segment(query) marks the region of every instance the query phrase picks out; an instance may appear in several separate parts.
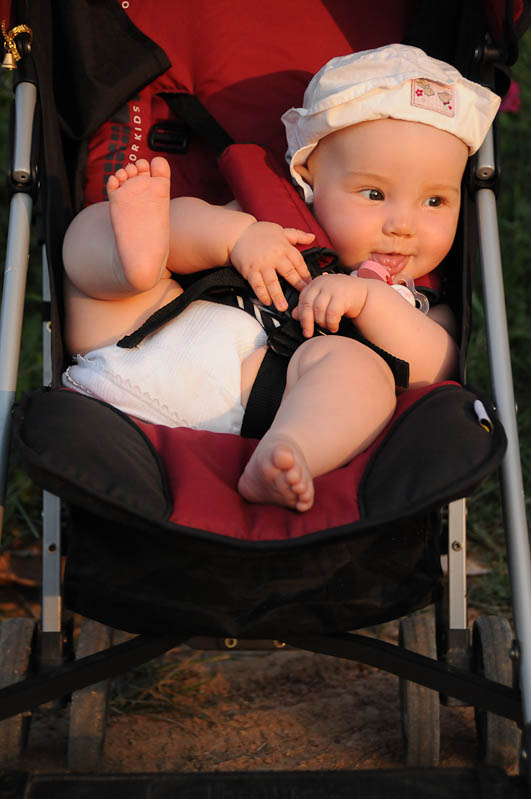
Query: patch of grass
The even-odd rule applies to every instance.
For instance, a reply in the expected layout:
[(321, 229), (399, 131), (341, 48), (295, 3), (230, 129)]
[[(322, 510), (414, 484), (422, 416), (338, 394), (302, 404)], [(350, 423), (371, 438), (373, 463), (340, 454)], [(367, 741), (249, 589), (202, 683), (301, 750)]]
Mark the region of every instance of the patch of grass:
[(211, 679), (211, 675), (201, 667), (204, 663), (227, 658), (223, 653), (210, 653), (198, 652), (182, 657), (171, 653), (141, 666), (124, 675), (113, 682), (114, 692), (110, 702), (110, 711), (115, 715), (126, 713), (136, 713), (144, 715), (156, 714), (159, 719), (161, 713), (180, 709), (199, 693), (203, 685)]

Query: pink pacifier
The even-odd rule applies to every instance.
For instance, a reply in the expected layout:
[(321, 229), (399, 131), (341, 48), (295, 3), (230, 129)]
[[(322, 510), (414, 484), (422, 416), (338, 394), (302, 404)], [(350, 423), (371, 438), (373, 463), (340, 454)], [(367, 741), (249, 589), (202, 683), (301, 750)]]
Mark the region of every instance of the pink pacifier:
[(367, 260), (362, 263), (357, 271), (357, 276), (367, 279), (376, 279), (387, 283), (412, 305), (425, 314), (429, 311), (429, 302), (426, 296), (416, 290), (413, 279), (406, 273), (402, 272), (392, 276), (389, 269), (383, 265), (373, 260)]
[(389, 270), (388, 268), (377, 262), (372, 260), (367, 260), (361, 264), (357, 272), (359, 277), (370, 279), (379, 279), (391, 285), (392, 281)]

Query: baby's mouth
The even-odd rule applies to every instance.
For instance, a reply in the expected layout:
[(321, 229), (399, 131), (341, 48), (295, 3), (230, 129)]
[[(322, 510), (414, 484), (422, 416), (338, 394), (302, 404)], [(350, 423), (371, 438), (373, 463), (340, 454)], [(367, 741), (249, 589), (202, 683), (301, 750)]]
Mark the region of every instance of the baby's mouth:
[(404, 269), (410, 256), (398, 253), (384, 253), (372, 252), (370, 255), (370, 259), (378, 263), (388, 269), (391, 275), (397, 274)]

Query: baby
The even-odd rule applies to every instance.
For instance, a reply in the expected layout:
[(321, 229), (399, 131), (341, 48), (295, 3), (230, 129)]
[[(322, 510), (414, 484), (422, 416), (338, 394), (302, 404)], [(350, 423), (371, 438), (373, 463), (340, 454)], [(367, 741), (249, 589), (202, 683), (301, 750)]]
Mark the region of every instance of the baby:
[[(279, 282), (279, 274), (301, 292), (294, 314), (306, 339), (289, 360), (285, 392), (272, 425), (260, 441), (239, 479), (238, 490), (249, 502), (280, 504), (303, 512), (311, 507), (314, 499), (313, 478), (347, 463), (373, 441), (393, 416), (397, 397), (393, 373), (373, 347), (340, 335), (312, 337), (317, 325), (334, 333), (346, 317), (372, 345), (409, 363), (411, 387), (427, 385), (454, 375), (456, 367), (455, 321), (448, 306), (437, 305), (424, 314), (392, 288), (394, 284), (425, 276), (443, 260), (452, 245), (459, 217), (461, 181), (468, 157), (480, 147), (500, 102), (490, 91), (463, 78), (455, 69), (410, 46), (394, 45), (333, 59), (310, 81), (302, 108), (291, 109), (282, 117), (287, 130), (289, 170), (350, 274), (323, 274), (312, 281), (297, 245), (311, 245), (313, 234), (257, 220), (236, 206), (213, 206), (194, 198), (170, 198), (170, 170), (166, 160), (159, 157), (122, 168), (108, 180), (109, 202), (88, 206), (73, 220), (65, 239), (67, 346), (77, 357), (62, 379), (65, 385), (107, 401), (131, 415), (156, 423), (238, 433), (249, 394), (267, 348), (265, 331), (256, 318), (235, 308), (199, 300), (131, 351), (117, 346), (117, 342), (183, 291), (175, 276), (231, 264), (248, 280), (261, 304), (285, 312), (287, 304)], [(382, 281), (357, 275), (362, 274), (381, 273)]]

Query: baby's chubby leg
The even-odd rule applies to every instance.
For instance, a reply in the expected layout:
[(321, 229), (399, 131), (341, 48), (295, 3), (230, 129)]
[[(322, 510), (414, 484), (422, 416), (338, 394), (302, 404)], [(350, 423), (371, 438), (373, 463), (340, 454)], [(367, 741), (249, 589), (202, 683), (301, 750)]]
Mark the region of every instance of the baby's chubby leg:
[(146, 291), (155, 286), (163, 275), (168, 257), (170, 217), (170, 168), (166, 159), (157, 156), (150, 163), (143, 159), (120, 169), (110, 177), (107, 184), (108, 202), (97, 203), (84, 208), (73, 221), (66, 234), (63, 247), (63, 258), (66, 270), (73, 283), (86, 294), (95, 298), (110, 299)]
[(346, 464), (370, 445), (392, 417), (396, 405), (395, 386), (390, 369), (376, 353), (358, 342), (339, 336), (328, 336), (310, 339), (296, 351), (290, 362), (284, 396), (272, 426), (256, 448), (239, 481), (239, 492), (250, 502), (284, 505), (300, 511), (308, 510), (312, 506), (314, 497), (313, 478)]

